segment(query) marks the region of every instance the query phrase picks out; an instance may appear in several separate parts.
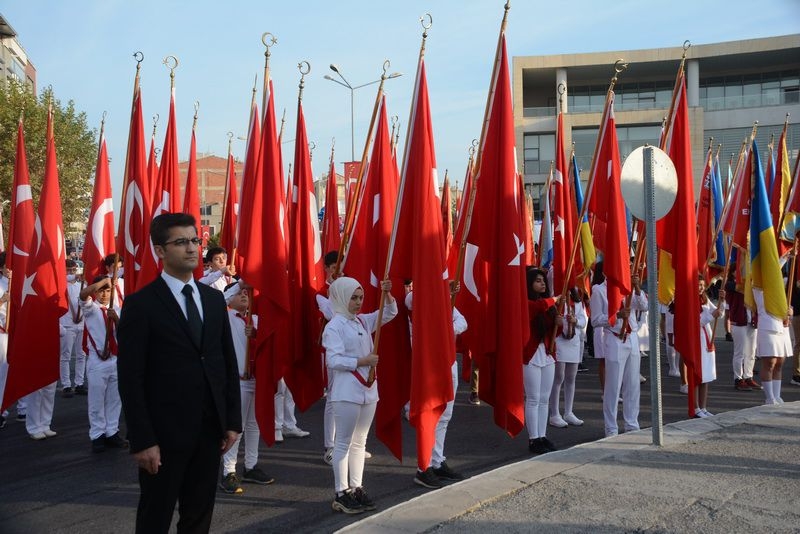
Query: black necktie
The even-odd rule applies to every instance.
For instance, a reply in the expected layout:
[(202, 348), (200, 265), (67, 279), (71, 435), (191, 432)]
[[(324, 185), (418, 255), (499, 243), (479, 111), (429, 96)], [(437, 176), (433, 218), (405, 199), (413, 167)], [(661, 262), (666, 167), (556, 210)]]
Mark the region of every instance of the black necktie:
[(201, 347), (202, 341), (202, 337), (203, 323), (198, 309), (193, 297), (193, 288), (190, 284), (186, 284), (181, 291), (186, 299), (187, 320), (193, 341), (197, 347)]

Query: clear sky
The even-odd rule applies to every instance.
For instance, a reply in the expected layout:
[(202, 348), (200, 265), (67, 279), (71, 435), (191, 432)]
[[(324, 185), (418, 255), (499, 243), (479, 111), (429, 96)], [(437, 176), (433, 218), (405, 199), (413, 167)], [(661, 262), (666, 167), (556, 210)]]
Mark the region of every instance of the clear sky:
[[(479, 136), (497, 36), (503, 12), (503, 0), (302, 1), (124, 0), (0, 0), (0, 12), (18, 33), (20, 41), (37, 69), (38, 90), (50, 84), (61, 101), (74, 100), (78, 109), (86, 112), (91, 125), (98, 127), (104, 110), (108, 112), (106, 126), (115, 199), (120, 195), (135, 64), (132, 53), (143, 51), (142, 79), (145, 125), (149, 133), (154, 113), (161, 115), (156, 144), (162, 146), (169, 101), (169, 74), (160, 61), (167, 55), (177, 55), (176, 92), (180, 159), (187, 159), (195, 101), (199, 101), (198, 150), (225, 156), (228, 131), (245, 136), (254, 76), (263, 74), (264, 50), (260, 36), (268, 30), (278, 38), (271, 61), (278, 113), (287, 108), (286, 141), (294, 138), (300, 60), (309, 61), (313, 70), (306, 79), (303, 102), (309, 139), (316, 144), (313, 161), (315, 178), (326, 173), (332, 138), (336, 139), (337, 172), (342, 172), (341, 162), (350, 159), (350, 91), (323, 78), (334, 62), (353, 86), (379, 79), (385, 58), (404, 76), (386, 82), (389, 114), (400, 116), (403, 144), (422, 30), (418, 18), (428, 11), (434, 19), (425, 51), (439, 176), (448, 168), (452, 179), (462, 180), (472, 139)], [(511, 6), (507, 35), (510, 56), (539, 55), (680, 46), (686, 40), (699, 44), (800, 33), (800, 0), (664, 0), (658, 3), (635, 0), (575, 0), (556, 2), (514, 0)], [(356, 158), (360, 158), (377, 85), (355, 91)], [(285, 166), (293, 159), (293, 143), (283, 144)], [(245, 142), (234, 141), (234, 156), (244, 159)]]

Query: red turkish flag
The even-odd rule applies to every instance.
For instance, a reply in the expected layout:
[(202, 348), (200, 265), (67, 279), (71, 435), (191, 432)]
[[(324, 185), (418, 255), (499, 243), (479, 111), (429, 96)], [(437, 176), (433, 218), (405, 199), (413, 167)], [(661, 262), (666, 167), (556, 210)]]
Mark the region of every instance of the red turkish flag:
[[(195, 218), (198, 233), (200, 231), (200, 226), (201, 222), (200, 215), (199, 188), (197, 172), (196, 153), (196, 139), (195, 130), (193, 127), (190, 147), (189, 158), (183, 201), (182, 211), (191, 215)], [(203, 277), (203, 262), (199, 261), (194, 272), (194, 278), (198, 279)]]
[[(261, 139), (261, 118), (254, 94), (251, 103), (250, 118), (244, 167), (240, 193), (240, 203), (238, 209), (236, 232), (237, 256), (235, 260), (236, 269), (241, 275), (243, 271), (241, 246), (244, 235), (249, 240), (248, 234), (253, 229), (251, 224), (244, 225), (240, 228), (241, 215), (246, 212), (252, 216), (256, 213), (252, 204), (258, 188), (259, 199), (263, 193), (260, 184), (260, 178), (256, 179), (264, 171), (260, 161)], [(286, 253), (282, 257), (286, 262)], [(260, 203), (256, 206), (260, 209)], [(279, 174), (283, 171), (278, 170)]]
[[(247, 222), (239, 225), (238, 252), (241, 262), (240, 274), (245, 281), (254, 287), (253, 312), (260, 316), (255, 346), (256, 417), (263, 439), (271, 446), (274, 442), (274, 396), (277, 382), (281, 377), (279, 370), (288, 350), (286, 333), (288, 329), (289, 307), (286, 243), (286, 216), (281, 194), (283, 176), (280, 167), (280, 147), (277, 133), (272, 82), (270, 79), (267, 106), (262, 129), (258, 129), (259, 116), (254, 102), (251, 106), (251, 123), (242, 189), (242, 200), (240, 208), (240, 221)], [(260, 146), (253, 142), (260, 139)]]
[[(609, 323), (613, 325), (616, 321), (616, 314), (622, 306), (623, 298), (631, 293), (631, 283), (630, 262), (626, 224), (625, 207), (621, 192), (621, 168), (614, 112), (614, 96), (613, 91), (607, 105), (606, 122), (603, 128), (603, 136), (598, 150), (594, 188), (596, 192), (602, 191), (605, 201), (605, 232), (603, 236), (604, 247), (604, 271), (607, 281), (607, 288)], [(595, 199), (593, 191), (591, 199)], [(691, 231), (695, 231), (694, 224)]]
[(455, 359), (455, 350), (450, 299), (440, 204), (437, 194), (438, 186), (434, 143), (424, 59), (420, 57), (409, 124), (410, 128), (405, 153), (398, 204), (397, 224), (390, 272), (393, 277), (413, 279), (415, 294), (412, 318), (412, 350), (410, 406), (410, 421), (417, 431), (417, 454), (418, 468), (424, 471), (428, 467), (435, 439), (435, 427), (446, 405), (453, 397), (451, 367)]
[(114, 251), (115, 242), (114, 229), (114, 216), (112, 194), (105, 136), (101, 136), (100, 147), (98, 155), (92, 201), (87, 226), (86, 237), (83, 250), (82, 259), (84, 263), (84, 279), (89, 285), (98, 276), (104, 273), (102, 262), (106, 256)]
[(229, 150), (227, 164), (225, 200), (219, 244), (228, 251), (229, 256), (233, 255), (237, 247), (237, 243), (236, 239), (239, 208), (238, 191), (237, 191), (233, 157)]
[(318, 222), (318, 206), (313, 183), (313, 178), (302, 101), (298, 101), (290, 221), (289, 260), (289, 281), (291, 309), (289, 359), (284, 378), (300, 410), (305, 411), (323, 395), (324, 379), (320, 357), (318, 307), (315, 296), (325, 282)]
[[(524, 228), (525, 264), (527, 266), (536, 265), (536, 257), (533, 239), (534, 232), (533, 227), (533, 216), (532, 199), (525, 193), (523, 197), (525, 209), (519, 212), (524, 218), (521, 224)], [(518, 178), (518, 186), (519, 190), (524, 192), (524, 188), (521, 174), (517, 174)]]
[[(553, 236), (553, 295), (561, 294), (565, 284), (570, 288), (576, 286), (576, 277), (583, 270), (577, 253), (572, 256), (573, 265), (569, 267), (570, 256), (575, 239), (577, 221), (568, 166), (567, 166), (563, 147), (564, 141), (563, 114), (559, 112), (557, 120), (556, 147), (556, 158), (552, 186), (553, 202), (552, 206), (554, 227)], [(571, 277), (566, 281), (566, 272), (569, 268)]]
[(22, 287), (20, 303), (16, 318), (17, 324), (9, 339), (8, 374), (1, 410), (20, 398), (59, 380), (59, 354), (60, 350), (59, 319), (68, 309), (66, 298), (66, 256), (53, 126), (52, 109), (48, 114), (45, 171), (34, 235), (30, 245), (30, 256), (24, 272), (15, 273)]
[[(744, 250), (748, 250), (748, 237), (750, 225), (751, 187), (749, 176), (750, 167), (743, 165), (737, 174), (733, 191), (730, 198), (727, 211), (723, 214), (722, 229), (723, 233), (731, 237), (731, 244)], [(742, 161), (749, 162), (749, 155), (746, 150)]]
[(714, 215), (712, 183), (713, 178), (712, 173), (713, 164), (712, 155), (712, 148), (709, 146), (706, 158), (706, 164), (701, 184), (700, 195), (697, 205), (697, 214), (696, 214), (698, 229), (697, 240), (697, 256), (700, 268), (700, 272), (704, 277), (707, 283), (710, 283), (710, 275), (708, 263), (709, 255), (714, 245), (716, 232)]
[(448, 252), (447, 262), (449, 275), (453, 277), (457, 276), (457, 266), (460, 249), (463, 238), (468, 210), (473, 187), (473, 158), (470, 157), (466, 171), (464, 185), (461, 196), (461, 200), (458, 206), (458, 216), (454, 232), (453, 240), (450, 248)]
[[(17, 147), (14, 171), (14, 182), (12, 194), (12, 207), (10, 221), (8, 249), (11, 253), (7, 255), (6, 266), (21, 279), (26, 271), (26, 265), (32, 254), (31, 243), (33, 238), (35, 217), (26, 153), (22, 118), (18, 124)], [(22, 297), (22, 286), (19, 282), (10, 284), (10, 291), (9, 312), (5, 327), (7, 331), (11, 332), (17, 322), (16, 317)]]
[(345, 162), (344, 165), (345, 193), (346, 197), (345, 210), (348, 214), (356, 192), (355, 188), (361, 165), (361, 161), (354, 161), (350, 162)]
[[(385, 97), (382, 101), (368, 170), (362, 185), (363, 193), (357, 209), (351, 241), (343, 268), (347, 274), (360, 282), (365, 294), (362, 309), (369, 311), (378, 309), (380, 296), (379, 282), (383, 278), (390, 242), (399, 184), (399, 175), (393, 155), (389, 133)], [(408, 315), (404, 304), (405, 292), (402, 278), (394, 277), (392, 293), (398, 304), (398, 317), (382, 326), (379, 348), (380, 364), (378, 385), (380, 399), (376, 412), (376, 435), (398, 459), (402, 461), (402, 430), (401, 409), (409, 399), (411, 376), (411, 350), (408, 326)]]
[(524, 427), (524, 416), (522, 366), (523, 350), (530, 334), (526, 293), (524, 255), (524, 194), (518, 183), (515, 154), (515, 139), (511, 89), (505, 35), (501, 33), (497, 51), (498, 55), (490, 86), (493, 90), (478, 159), (478, 169), (474, 178), (477, 183), (472, 223), (469, 229), (465, 266), (458, 307), (466, 315), (472, 333), (470, 348), (480, 370), (480, 397), (494, 407), (494, 422), (513, 437)]
[(338, 188), (332, 149), (331, 154), (329, 173), (326, 189), (326, 197), (322, 233), (322, 249), (325, 254), (334, 250), (338, 251), (341, 245), (340, 222), (338, 200)]
[(158, 186), (159, 166), (157, 158), (155, 143), (155, 126), (154, 129), (149, 150), (147, 164), (147, 172), (148, 182), (150, 187), (149, 194), (150, 205), (148, 207), (148, 213), (151, 213), (154, 207), (153, 204), (154, 203), (161, 198), (159, 192), (155, 190)]
[(125, 267), (124, 284), (125, 294), (131, 294), (144, 285), (140, 280), (142, 256), (150, 244), (149, 225), (151, 210), (151, 183), (146, 161), (144, 131), (142, 115), (141, 90), (137, 88), (134, 94), (129, 133), (124, 181), (116, 249), (121, 255)]

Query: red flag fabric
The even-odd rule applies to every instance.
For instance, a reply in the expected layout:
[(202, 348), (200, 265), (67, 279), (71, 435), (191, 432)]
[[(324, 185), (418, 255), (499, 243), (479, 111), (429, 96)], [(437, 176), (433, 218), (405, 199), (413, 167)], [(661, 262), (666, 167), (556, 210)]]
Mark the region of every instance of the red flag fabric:
[[(537, 260), (535, 250), (533, 239), (534, 234), (533, 223), (533, 215), (532, 198), (525, 194), (523, 199), (525, 208), (519, 212), (523, 217), (522, 226), (524, 230), (524, 243), (525, 249), (524, 262), (526, 266), (536, 265)], [(519, 191), (524, 191), (522, 179), (522, 175), (518, 173)]]
[[(252, 229), (252, 224), (245, 225), (240, 228), (241, 215), (246, 212), (254, 215), (256, 206), (251, 204), (256, 201), (256, 190), (260, 183), (263, 166), (260, 161), (260, 154), (262, 138), (261, 133), (261, 118), (254, 94), (251, 104), (250, 119), (244, 168), (240, 192), (240, 201), (236, 231), (236, 239), (237, 247), (241, 248), (243, 235), (249, 234)], [(237, 255), (235, 259), (235, 265), (238, 272), (242, 274), (242, 251), (237, 249)], [(262, 196), (262, 190), (258, 188), (258, 194)], [(281, 257), (286, 261), (286, 253)], [(261, 204), (256, 205), (260, 211)]]
[[(200, 225), (201, 221), (200, 216), (199, 187), (197, 174), (196, 153), (196, 137), (195, 128), (193, 127), (190, 147), (189, 158), (182, 210), (185, 213), (191, 214), (195, 218), (198, 234), (200, 234)], [(194, 272), (194, 278), (198, 279), (203, 277), (203, 262), (199, 261)], [(177, 153), (175, 162), (177, 162)]]
[(350, 207), (356, 192), (355, 187), (361, 165), (361, 161), (354, 161), (350, 162), (345, 162), (344, 165), (345, 193), (345, 211), (349, 212), (351, 208)]
[(573, 265), (570, 271), (570, 279), (566, 280), (566, 272), (569, 268), (568, 264), (575, 237), (577, 221), (568, 170), (564, 152), (563, 114), (559, 112), (557, 120), (556, 147), (556, 158), (552, 186), (553, 202), (552, 206), (554, 227), (553, 238), (553, 292), (555, 296), (561, 294), (565, 284), (569, 287), (574, 287), (576, 283), (576, 277), (581, 271), (582, 267), (577, 254), (573, 256)]
[(292, 191), (292, 204), (290, 220), (289, 261), (289, 279), (291, 310), (289, 356), (288, 366), (284, 377), (299, 409), (304, 412), (323, 395), (324, 381), (320, 359), (318, 308), (315, 295), (325, 282), (318, 224), (318, 212), (302, 103), (298, 100)]
[[(791, 214), (784, 215), (791, 186), (791, 177), (786, 142), (787, 126), (785, 123), (778, 145), (774, 182), (770, 196), (770, 207), (773, 224), (775, 228), (777, 246), (779, 257), (784, 256), (793, 246), (792, 231), (788, 232), (789, 236), (783, 234), (792, 218)], [(783, 228), (779, 227), (783, 218)], [(791, 224), (792, 229), (797, 225)], [(788, 241), (783, 237), (790, 237)]]
[(694, 413), (693, 387), (701, 382), (702, 374), (700, 358), (700, 328), (698, 319), (700, 315), (697, 248), (686, 244), (695, 239), (696, 225), (689, 122), (685, 78), (682, 71), (676, 84), (676, 95), (673, 115), (668, 133), (668, 153), (676, 168), (678, 179), (678, 189), (675, 202), (670, 212), (657, 223), (657, 239), (660, 250), (670, 254), (675, 277), (675, 309), (681, 311), (675, 315), (674, 329), (675, 347), (688, 367), (689, 395), (688, 412), (691, 417)]
[(147, 213), (151, 213), (154, 207), (154, 204), (161, 200), (160, 192), (156, 190), (158, 186), (159, 167), (155, 145), (155, 126), (154, 128), (149, 151), (147, 163), (147, 169), (148, 183), (150, 187), (148, 198), (149, 198), (150, 202)]
[(447, 259), (448, 271), (451, 277), (457, 276), (458, 258), (465, 230), (466, 220), (470, 202), (470, 198), (473, 193), (473, 159), (471, 155), (465, 173), (464, 187), (461, 196), (461, 201), (458, 205), (458, 216), (455, 228), (452, 245), (449, 250)]
[(607, 281), (607, 289), (609, 320), (610, 324), (616, 323), (616, 314), (621, 307), (624, 297), (631, 293), (631, 284), (630, 262), (624, 202), (621, 193), (621, 168), (614, 112), (614, 96), (613, 91), (608, 101), (607, 121), (603, 128), (604, 134), (599, 147), (596, 166), (598, 173), (596, 178), (600, 183), (594, 182), (595, 190), (603, 191), (607, 207), (605, 211), (604, 258), (604, 271)]
[(409, 137), (407, 141), (397, 207), (395, 235), (390, 275), (413, 280), (415, 290), (414, 309), (412, 316), (412, 357), (410, 401), (410, 421), (417, 431), (417, 454), (418, 468), (424, 470), (428, 467), (435, 439), (435, 427), (446, 405), (453, 397), (451, 367), (455, 359), (455, 350), (444, 244), (444, 235), (440, 213), (440, 200), (436, 194), (438, 189), (435, 153), (424, 58), (419, 59), (414, 96), (409, 123)]
[[(385, 98), (381, 101), (374, 143), (360, 202), (357, 207), (352, 235), (344, 266), (346, 273), (361, 283), (365, 294), (362, 309), (369, 311), (378, 309), (380, 297), (379, 281), (383, 278), (390, 242), (399, 184), (399, 176), (393, 155), (389, 133)], [(411, 365), (411, 350), (408, 326), (408, 315), (404, 303), (405, 294), (403, 279), (394, 277), (392, 293), (397, 301), (398, 315), (394, 320), (382, 326), (379, 348), (380, 366), (378, 385), (380, 399), (376, 411), (376, 434), (398, 460), (402, 460), (402, 429), (401, 410), (410, 397)]]
[[(228, 251), (229, 257), (233, 255), (237, 247), (236, 235), (238, 220), (239, 204), (234, 165), (234, 160), (232, 154), (229, 149), (227, 165), (226, 180), (225, 201), (222, 222), (222, 227), (220, 233), (220, 245)], [(238, 258), (238, 252), (235, 257)]]
[[(743, 250), (747, 250), (748, 235), (750, 224), (751, 190), (749, 176), (749, 171), (750, 167), (743, 165), (737, 174), (733, 191), (730, 199), (728, 209), (724, 215), (722, 225), (722, 231), (731, 237), (731, 244), (740, 248)], [(747, 150), (743, 156), (743, 161), (749, 161), (749, 154)]]
[(479, 154), (473, 219), (469, 230), (465, 268), (458, 309), (464, 313), (473, 332), (480, 329), (480, 335), (470, 337), (470, 348), (480, 370), (479, 396), (494, 407), (494, 423), (514, 437), (524, 426), (524, 397), (522, 373), (523, 349), (529, 337), (529, 327), (525, 280), (523, 212), (524, 208), (524, 192), (518, 187), (515, 150), (515, 137), (511, 90), (505, 35), (501, 34), (491, 85), (493, 96), (488, 109), (488, 124), (483, 136)]
[(48, 115), (45, 171), (34, 235), (30, 245), (30, 256), (24, 272), (15, 273), (21, 279), (22, 293), (16, 320), (17, 324), (9, 339), (7, 383), (0, 409), (4, 408), (20, 398), (58, 380), (60, 341), (58, 320), (68, 309), (66, 298), (66, 256), (53, 126), (52, 109)]
[(102, 263), (104, 258), (114, 251), (114, 216), (112, 195), (106, 143), (105, 137), (101, 135), (92, 200), (87, 226), (86, 237), (83, 250), (82, 259), (84, 263), (84, 279), (89, 285), (98, 276), (105, 272)]
[(28, 260), (32, 255), (31, 244), (34, 232), (35, 216), (27, 162), (23, 125), (24, 120), (20, 119), (18, 125), (17, 146), (14, 173), (14, 183), (12, 193), (12, 207), (10, 219), (8, 251), (6, 265), (13, 273), (17, 273), (17, 281), (11, 283), (10, 291), (9, 310), (10, 319), (7, 319), (6, 329), (11, 332), (17, 322), (16, 317), (22, 297), (22, 285), (18, 282), (23, 278)]
[(338, 188), (334, 160), (334, 153), (332, 148), (331, 153), (330, 165), (326, 189), (326, 197), (322, 233), (322, 249), (324, 253), (335, 250), (339, 250), (341, 242), (339, 209), (338, 202)]
[(697, 223), (698, 227), (697, 242), (697, 255), (700, 271), (707, 283), (710, 283), (710, 275), (708, 263), (708, 257), (714, 243), (716, 230), (715, 225), (713, 201), (713, 186), (712, 182), (713, 178), (712, 171), (713, 166), (712, 151), (710, 145), (706, 157), (706, 164), (700, 191), (700, 197), (697, 204)]
[[(248, 223), (239, 225), (238, 252), (241, 261), (240, 272), (243, 279), (254, 287), (253, 312), (259, 315), (259, 327), (257, 331), (255, 365), (256, 387), (256, 418), (263, 439), (271, 446), (274, 442), (274, 398), (277, 382), (281, 377), (278, 370), (287, 350), (286, 332), (288, 327), (289, 305), (286, 246), (285, 242), (286, 226), (284, 205), (281, 200), (282, 174), (280, 167), (279, 150), (272, 85), (270, 79), (268, 100), (262, 130), (258, 129), (259, 114), (253, 102), (252, 106), (250, 136), (242, 186), (242, 200), (240, 208), (240, 220)], [(253, 144), (257, 136), (261, 146)]]
[(149, 249), (149, 225), (151, 210), (151, 183), (146, 158), (141, 96), (141, 91), (138, 87), (134, 95), (130, 125), (122, 199), (116, 250), (120, 252), (125, 268), (125, 274), (123, 278), (125, 294), (131, 294), (143, 285), (140, 281), (140, 272), (142, 259), (145, 249)]
[(447, 254), (452, 246), (454, 235), (452, 212), (452, 198), (448, 176), (446, 173), (442, 189), (441, 212), (442, 212), (443, 226), (445, 238), (445, 254)]

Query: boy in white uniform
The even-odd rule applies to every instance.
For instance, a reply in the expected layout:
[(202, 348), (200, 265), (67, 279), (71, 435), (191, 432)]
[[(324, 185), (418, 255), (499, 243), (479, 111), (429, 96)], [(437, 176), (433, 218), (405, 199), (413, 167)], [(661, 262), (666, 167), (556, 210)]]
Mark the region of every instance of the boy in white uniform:
[(88, 355), (87, 374), (89, 384), (88, 391), (88, 414), (90, 426), (89, 435), (94, 453), (101, 453), (107, 448), (127, 448), (128, 444), (119, 434), (119, 420), (122, 406), (118, 388), (116, 328), (121, 310), (118, 302), (109, 308), (112, 291), (112, 280), (103, 276), (98, 278), (90, 285), (80, 291), (81, 308), (84, 315), (84, 323), (83, 346)]
[[(60, 319), (60, 380), (62, 387), (62, 397), (67, 398), (73, 397), (75, 393), (86, 395), (87, 391), (84, 381), (86, 366), (86, 355), (83, 349), (82, 342), (84, 327), (83, 313), (80, 304), (81, 279), (77, 274), (77, 263), (69, 258), (66, 262), (67, 276), (67, 291), (68, 309)], [(70, 379), (71, 374), (70, 365), (73, 355), (75, 359), (74, 376), (74, 381)]]
[(227, 265), (227, 254), (224, 248), (220, 247), (210, 247), (205, 255), (209, 265), (210, 271), (198, 281), (222, 292), (233, 281), (232, 278), (236, 273), (235, 267)]

